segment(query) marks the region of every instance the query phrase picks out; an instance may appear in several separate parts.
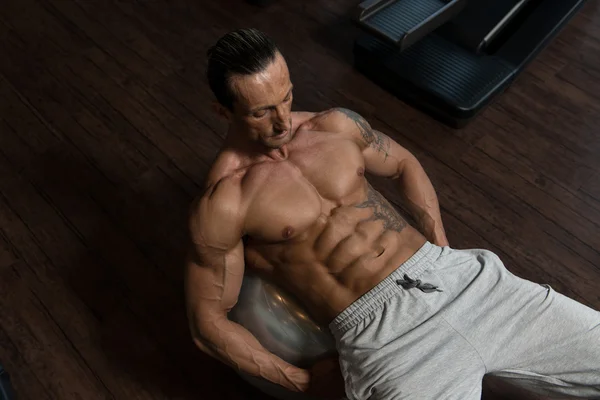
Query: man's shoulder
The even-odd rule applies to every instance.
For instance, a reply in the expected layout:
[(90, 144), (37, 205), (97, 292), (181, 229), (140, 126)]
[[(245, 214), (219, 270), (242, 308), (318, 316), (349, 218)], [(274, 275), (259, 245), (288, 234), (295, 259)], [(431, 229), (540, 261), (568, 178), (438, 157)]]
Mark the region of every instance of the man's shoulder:
[(204, 185), (203, 192), (195, 198), (191, 205), (191, 217), (195, 218), (199, 217), (204, 218), (214, 216), (218, 218), (224, 213), (229, 214), (236, 213), (241, 203), (241, 181), (244, 174), (244, 170), (240, 168), (239, 158), (227, 151), (224, 151), (219, 154), (208, 172)]
[(352, 130), (360, 128), (360, 124), (365, 124), (366, 122), (361, 115), (349, 109), (341, 107), (335, 107), (337, 108), (332, 108), (319, 113), (315, 113), (313, 117), (308, 122), (313, 130), (320, 130), (332, 132), (347, 133)]
[(321, 112), (315, 115), (310, 121), (310, 130), (334, 133), (352, 141), (362, 149), (368, 147), (372, 133), (372, 129), (370, 125), (361, 115), (354, 111), (346, 108), (338, 107)]
[(241, 231), (243, 225), (244, 217), (240, 177), (234, 174), (224, 176), (207, 186), (203, 193), (196, 198), (192, 203), (189, 210), (189, 226), (193, 237), (204, 238), (213, 237), (224, 229), (230, 230), (233, 232)]
[(233, 176), (235, 171), (239, 170), (242, 164), (241, 157), (235, 152), (226, 147), (221, 149), (215, 160), (213, 162), (207, 175), (204, 187), (207, 189), (224, 179)]
[(205, 191), (195, 199), (190, 206), (188, 218), (188, 225), (194, 244), (216, 248), (225, 244), (230, 245), (242, 236), (244, 217), (239, 179), (234, 175), (227, 175), (207, 187)]

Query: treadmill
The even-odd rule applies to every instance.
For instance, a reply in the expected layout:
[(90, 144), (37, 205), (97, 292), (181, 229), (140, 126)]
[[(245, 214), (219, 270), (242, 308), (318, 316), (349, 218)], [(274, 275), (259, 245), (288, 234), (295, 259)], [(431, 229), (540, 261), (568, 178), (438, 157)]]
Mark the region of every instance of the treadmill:
[(365, 32), (354, 42), (354, 62), (357, 69), (372, 80), (401, 99), (455, 128), (462, 128), (511, 83), (522, 70), (551, 40), (583, 4), (585, 0), (367, 0), (359, 4), (355, 18)]

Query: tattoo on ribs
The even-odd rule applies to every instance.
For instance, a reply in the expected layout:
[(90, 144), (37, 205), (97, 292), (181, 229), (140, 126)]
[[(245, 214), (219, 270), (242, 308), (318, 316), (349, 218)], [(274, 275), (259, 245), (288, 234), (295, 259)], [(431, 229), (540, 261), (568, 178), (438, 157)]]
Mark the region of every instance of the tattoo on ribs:
[(384, 223), (384, 228), (388, 230), (392, 230), (400, 232), (407, 226), (407, 222), (403, 219), (392, 205), (378, 192), (368, 185), (367, 200), (360, 204), (356, 205), (357, 208), (372, 208), (374, 213), (370, 220), (382, 220)]
[(364, 140), (372, 147), (379, 152), (384, 153), (385, 157), (389, 156), (390, 141), (388, 137), (380, 132), (373, 130), (365, 119), (357, 113), (351, 110), (343, 108), (336, 109), (353, 121), (359, 129)]

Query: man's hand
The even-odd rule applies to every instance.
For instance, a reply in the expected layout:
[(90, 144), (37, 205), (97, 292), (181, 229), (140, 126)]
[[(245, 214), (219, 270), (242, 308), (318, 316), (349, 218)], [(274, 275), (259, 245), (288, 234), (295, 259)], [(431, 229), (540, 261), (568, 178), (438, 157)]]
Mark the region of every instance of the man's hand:
[(333, 400), (339, 400), (345, 398), (345, 388), (344, 381), (339, 366), (339, 362), (337, 356), (319, 361), (310, 369), (311, 376), (309, 388), (306, 392), (307, 394), (320, 399)]
[(306, 392), (309, 390), (311, 378), (311, 372), (304, 369), (296, 368), (293, 370), (286, 371), (286, 375), (289, 379), (292, 386), (293, 384), (294, 390), (292, 391), (301, 392)]

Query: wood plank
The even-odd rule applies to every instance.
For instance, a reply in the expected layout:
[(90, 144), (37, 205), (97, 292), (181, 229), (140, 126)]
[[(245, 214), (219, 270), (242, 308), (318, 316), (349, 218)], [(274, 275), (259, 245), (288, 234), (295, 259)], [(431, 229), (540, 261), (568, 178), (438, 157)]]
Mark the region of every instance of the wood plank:
[(588, 181), (584, 183), (580, 189), (581, 192), (588, 195), (593, 198), (600, 203), (600, 173), (598, 173), (591, 177)]
[[(558, 78), (574, 86), (597, 101), (590, 101), (591, 104), (595, 104), (600, 97), (600, 84), (598, 83), (600, 76), (600, 69), (595, 69), (589, 65), (583, 65), (577, 62), (573, 62), (568, 65), (558, 74)], [(586, 111), (591, 107), (581, 108)]]
[[(38, 283), (35, 287), (37, 294), (52, 313), (63, 330), (89, 363), (94, 366), (94, 371), (100, 374), (118, 397), (131, 398), (160, 398), (152, 396), (139, 384), (127, 380), (132, 378), (126, 374), (113, 375), (113, 366), (106, 359), (102, 350), (97, 348), (93, 343), (99, 341), (97, 332), (102, 332), (102, 327), (94, 317), (104, 320), (116, 309), (126, 302), (126, 292), (123, 284), (111, 276), (115, 272), (106, 269), (106, 263), (86, 255), (77, 263), (87, 271), (82, 275), (61, 263), (58, 270), (47, 261), (31, 260), (33, 265), (37, 265), (36, 277), (28, 276), (29, 280)], [(61, 213), (74, 214), (89, 223), (104, 221), (101, 213), (94, 218), (88, 213), (81, 212), (86, 196), (81, 196), (77, 191), (77, 180), (69, 179), (72, 174), (68, 171), (77, 171), (77, 178), (87, 178), (81, 175), (82, 168), (69, 168), (59, 171), (55, 169), (54, 164), (47, 156), (42, 155), (37, 164), (30, 165), (23, 171), (24, 175), (35, 178), (38, 187), (50, 189), (50, 194), (59, 194), (70, 201), (67, 207), (62, 208)], [(17, 164), (24, 149), (15, 136), (2, 135), (3, 148), (7, 150)], [(61, 278), (56, 277), (61, 274), (76, 282), (76, 290), (92, 312), (76, 299)], [(23, 234), (24, 226), (13, 226), (19, 220), (15, 217), (10, 225), (4, 217), (5, 227), (10, 227), (13, 236), (18, 229)], [(4, 192), (23, 199), (25, 194), (23, 189), (15, 192), (5, 187)], [(158, 360), (165, 357), (161, 354), (157, 355), (156, 350), (152, 353), (147, 353), (150, 360)], [(62, 241), (72, 248), (77, 241), (76, 236)], [(25, 250), (29, 258), (41, 251), (30, 247)], [(35, 238), (29, 237), (20, 239), (21, 246), (25, 243), (35, 243)], [(40, 199), (35, 207), (43, 216), (44, 206)], [(84, 238), (79, 226), (71, 224), (79, 237)], [(144, 279), (135, 282), (148, 282), (151, 270), (144, 273)], [(127, 254), (122, 247), (115, 247), (121, 257)], [(62, 156), (58, 162), (62, 165), (67, 161)], [(121, 286), (121, 297), (115, 290)], [(105, 232), (111, 237), (115, 237), (114, 232)], [(56, 226), (61, 223), (56, 221), (49, 224)], [(91, 252), (97, 252), (100, 250), (92, 247)], [(172, 367), (168, 371), (176, 371)], [(53, 178), (61, 176), (60, 180)]]
[[(152, 269), (148, 270), (146, 263), (137, 263), (142, 267), (146, 267), (145, 273), (138, 275), (134, 281), (124, 282), (120, 273), (124, 268), (115, 269), (114, 264), (105, 255), (98, 257), (100, 250), (97, 245), (78, 257), (77, 269), (57, 262), (43, 261), (31, 257), (44, 258), (45, 253), (30, 243), (36, 243), (37, 237), (28, 235), (27, 229), (14, 214), (5, 226), (11, 237), (28, 254), (27, 258), (36, 265), (35, 273), (26, 270), (22, 277), (32, 284), (31, 288), (71, 343), (87, 364), (117, 398), (148, 399), (170, 398), (154, 389), (151, 393), (147, 380), (140, 380), (141, 373), (130, 365), (116, 365), (124, 370), (116, 375), (113, 354), (122, 350), (112, 348), (104, 343), (104, 333), (120, 331), (121, 339), (128, 341), (131, 351), (146, 355), (146, 365), (158, 364), (152, 366), (153, 372), (159, 376), (178, 375), (174, 363), (167, 361), (165, 350), (156, 347), (140, 349), (138, 344), (154, 340), (145, 329), (138, 328), (134, 337), (132, 326), (141, 324), (127, 305), (141, 298), (146, 300), (148, 296), (140, 297), (139, 290), (132, 290), (133, 286), (141, 287), (152, 280)], [(74, 229), (85, 239), (81, 229), (81, 219), (90, 224), (103, 219), (101, 214), (94, 218), (88, 214), (81, 215), (83, 200), (72, 193), (65, 192), (72, 200), (71, 219), (79, 223)], [(127, 330), (119, 330), (111, 326), (113, 313), (118, 313), (130, 320)], [(112, 251), (122, 253), (121, 263), (131, 262), (126, 258), (132, 251), (122, 245)], [(155, 290), (150, 298), (164, 301), (167, 297)], [(114, 233), (102, 231), (94, 225), (89, 226), (97, 235)], [(5, 207), (3, 214), (5, 220), (8, 211)], [(64, 187), (53, 185), (55, 191)], [(115, 242), (120, 239), (127, 244), (123, 238), (116, 237)], [(72, 239), (71, 246), (78, 240)], [(122, 320), (117, 325), (123, 327)], [(138, 308), (149, 304), (140, 304)], [(153, 308), (147, 308), (145, 314)], [(148, 325), (145, 320), (141, 325)]]
[[(575, 61), (584, 65), (597, 69), (600, 61), (600, 56), (598, 38), (592, 38), (586, 34), (586, 30), (577, 29), (574, 23), (569, 24), (570, 29), (565, 31), (553, 41), (552, 51), (570, 61)], [(589, 29), (589, 26), (584, 29)]]
[[(51, 67), (52, 72), (60, 81), (69, 77), (69, 86), (81, 102), (91, 99), (92, 107), (96, 107), (101, 115), (116, 125), (114, 129), (129, 140), (133, 141), (132, 145), (157, 161), (165, 162), (167, 154), (177, 157), (175, 161), (184, 172), (196, 173), (200, 166), (205, 172), (216, 155), (215, 150), (221, 142), (207, 127), (196, 124), (192, 127), (176, 118), (161, 104), (140, 85), (130, 84), (125, 88), (116, 85), (99, 67), (85, 59), (73, 58), (65, 65)], [(202, 141), (197, 140), (199, 136), (204, 137)], [(93, 93), (94, 97), (89, 96)]]
[(501, 111), (491, 110), (484, 116), (494, 122), (498, 134), (481, 139), (481, 143), (492, 140), (504, 149), (505, 154), (498, 154), (499, 158), (518, 159), (517, 163), (533, 170), (538, 174), (544, 177), (540, 182), (545, 182), (549, 179), (572, 194), (579, 197), (582, 202), (586, 202), (589, 206), (598, 208), (599, 204), (593, 201), (589, 201), (578, 194), (578, 190), (583, 183), (588, 181), (598, 168), (598, 162), (593, 155), (588, 153), (580, 157), (578, 153), (566, 149), (540, 137), (534, 133), (538, 129), (530, 126), (525, 120), (516, 124), (514, 119), (506, 119)]
[(567, 59), (548, 50), (540, 58), (533, 61), (531, 67), (524, 72), (536, 77), (537, 84), (550, 85), (553, 89), (553, 91), (560, 94), (559, 98), (561, 102), (565, 103), (567, 101), (572, 104), (572, 111), (578, 113), (585, 113), (591, 110), (596, 114), (600, 107), (597, 101), (597, 97), (594, 97), (593, 93), (589, 93), (582, 87), (569, 81), (568, 77), (570, 73), (564, 70), (573, 65), (578, 65), (581, 69), (581, 64)]
[[(34, 157), (48, 148), (59, 144), (62, 140), (62, 135), (45, 123), (44, 119), (33, 108), (26, 98), (23, 97), (12, 84), (8, 81), (4, 75), (0, 74), (0, 113), (3, 117), (1, 131), (16, 133), (23, 141), (28, 143), (32, 154), (28, 156), (25, 151), (21, 156), (27, 158)], [(44, 125), (46, 129), (37, 129), (40, 125)]]
[[(117, 2), (110, 11), (111, 16), (117, 13), (128, 24), (144, 35), (148, 40), (152, 42), (161, 53), (168, 54), (170, 58), (177, 60), (181, 63), (180, 68), (184, 67), (184, 61), (204, 55), (202, 50), (214, 34), (218, 34), (226, 27), (222, 20), (215, 18), (214, 12), (206, 12), (206, 5), (204, 5), (205, 12), (199, 14), (191, 12), (188, 7), (189, 3), (185, 5), (185, 9), (181, 10), (181, 5), (174, 2), (167, 7), (162, 4)], [(99, 7), (96, 3), (93, 7)]]
[[(26, 281), (22, 276), (21, 270), (29, 267), (24, 263), (17, 263), (10, 269), (4, 270), (0, 285), (0, 290), (3, 294), (0, 298), (0, 319), (2, 328), (7, 334), (12, 342), (18, 347), (23, 358), (33, 371), (51, 398), (70, 399), (84, 398), (89, 399), (105, 399), (111, 395), (80, 358), (60, 329), (54, 322), (42, 303), (29, 289)], [(19, 310), (18, 315), (12, 310)], [(25, 384), (21, 381), (19, 385)]]
[[(147, 187), (148, 193), (132, 193), (132, 189), (124, 187), (121, 191), (116, 191), (111, 181), (92, 173), (86, 175), (82, 173), (72, 183), (79, 186), (100, 201), (99, 203), (118, 221), (127, 221), (127, 231), (135, 238), (139, 238), (138, 243), (171, 243), (179, 250), (186, 241), (185, 225), (183, 221), (187, 212), (187, 207), (192, 197), (181, 192), (180, 188), (175, 187), (167, 180), (163, 179), (163, 188), (155, 186), (147, 179), (142, 179), (140, 185), (133, 186), (139, 188)], [(56, 165), (61, 169), (50, 175), (47, 167), (45, 171), (43, 167), (39, 170), (45, 172), (38, 180), (48, 179), (50, 182), (57, 183), (56, 176), (69, 176), (69, 171), (89, 171), (85, 166), (86, 161), (78, 156), (66, 157), (64, 151), (57, 147), (47, 154), (47, 158), (41, 160), (51, 166)], [(122, 163), (115, 152), (110, 153), (110, 149), (106, 149), (104, 155), (99, 155), (98, 158), (112, 163), (111, 168), (118, 170)], [(164, 226), (173, 226), (173, 232), (163, 231), (157, 232), (153, 228), (160, 218), (165, 218), (169, 221), (163, 221)], [(17, 155), (22, 154), (27, 150), (17, 148), (17, 142), (13, 141), (12, 150), (15, 155), (14, 161), (21, 169), (24, 165), (19, 165), (21, 158)], [(156, 206), (152, 211), (148, 203), (164, 197), (163, 193), (170, 193), (172, 199)], [(173, 256), (162, 253), (162, 247), (147, 244), (143, 247), (150, 248), (151, 253), (161, 251), (162, 259), (167, 259)], [(177, 206), (177, 212), (165, 214), (164, 209)], [(177, 203), (172, 202), (174, 193), (182, 193)], [(157, 220), (148, 220), (147, 215), (157, 215)], [(133, 182), (142, 177), (144, 173), (136, 174)], [(156, 235), (160, 236), (155, 239), (148, 239), (146, 235)], [(9, 136), (5, 136), (1, 140), (8, 140)], [(136, 219), (132, 221), (132, 215), (137, 215)], [(163, 173), (153, 172), (159, 175), (164, 177)], [(65, 123), (66, 130), (69, 125)], [(169, 265), (168, 270), (173, 271)]]
[(98, 23), (113, 35), (121, 43), (143, 59), (150, 63), (164, 75), (168, 75), (175, 70), (181, 67), (178, 61), (172, 58), (164, 52), (162, 52), (141, 32), (126, 19), (122, 14), (115, 12), (116, 6), (112, 3), (101, 3), (101, 7), (96, 6), (93, 2), (87, 1), (77, 1), (75, 2), (84, 12), (88, 18)]
[(552, 199), (561, 203), (563, 207), (585, 218), (595, 225), (600, 224), (600, 202), (589, 200), (577, 191), (564, 186), (556, 180), (556, 176), (540, 168), (525, 155), (528, 153), (522, 153), (517, 149), (512, 146), (508, 147), (497, 139), (503, 135), (501, 130), (498, 135), (488, 135), (480, 139), (477, 143), (477, 148), (484, 152), (490, 157), (496, 161), (507, 167), (521, 178), (525, 180), (530, 186), (541, 190)]
[[(39, 188), (47, 194), (54, 193), (65, 201), (69, 201), (68, 205), (61, 208), (66, 215), (78, 209), (79, 201), (85, 201), (89, 199), (88, 194), (91, 186), (97, 188), (91, 193), (111, 192), (111, 183), (105, 180), (100, 180), (99, 175), (86, 165), (85, 160), (76, 153), (67, 151), (63, 148), (57, 147), (37, 156), (35, 163), (22, 164), (25, 155), (30, 149), (15, 135), (5, 134), (0, 137), (2, 146), (10, 155), (11, 162), (29, 178)], [(174, 194), (178, 192), (170, 186), (168, 190), (161, 191), (155, 196), (149, 196), (148, 201), (156, 203), (156, 207), (165, 208), (168, 204), (173, 206)], [(191, 198), (182, 193), (176, 205), (179, 211), (168, 216), (178, 215), (178, 222), (185, 218), (187, 206)], [(139, 184), (132, 187), (144, 187), (155, 183), (147, 178), (141, 180)], [(115, 204), (114, 207), (121, 207), (121, 204)], [(44, 129), (38, 125), (37, 130)], [(89, 214), (95, 214), (90, 209)], [(97, 215), (101, 209), (97, 209)], [(114, 233), (108, 236), (115, 236)], [(65, 198), (65, 193), (69, 194)]]
[[(554, 86), (551, 82), (542, 83), (537, 79), (525, 73), (522, 78), (522, 84), (511, 92), (514, 96), (508, 95), (504, 97), (502, 102), (503, 106), (518, 107), (527, 110), (528, 124), (531, 127), (539, 123), (541, 129), (536, 129), (535, 140), (544, 140), (554, 144), (554, 147), (565, 148), (573, 152), (579, 157), (582, 164), (596, 166), (598, 161), (594, 154), (600, 147), (600, 141), (594, 133), (597, 126), (600, 121), (600, 110), (589, 107), (582, 107), (574, 104), (558, 90)], [(538, 100), (544, 98), (544, 103)], [(591, 102), (592, 105), (598, 102)]]
[[(109, 32), (106, 27), (91, 17), (73, 2), (60, 2), (51, 4), (72, 23), (78, 24), (80, 28), (96, 45), (104, 53), (115, 59), (117, 63), (132, 72), (129, 79), (138, 79), (143, 82), (153, 95), (160, 102), (169, 101), (173, 104), (178, 104), (181, 98), (191, 99), (189, 106), (185, 107), (184, 113), (189, 114), (182, 120), (189, 120), (189, 115), (194, 115), (197, 123), (201, 124), (207, 123), (211, 126), (216, 125), (222, 129), (222, 124), (212, 114), (199, 113), (197, 103), (203, 101), (203, 94), (180, 79), (176, 73), (172, 73), (165, 75), (155, 67), (152, 61), (148, 61), (121, 42), (118, 37)], [(158, 83), (169, 90), (162, 90), (155, 93), (153, 86)], [(89, 56), (93, 61), (99, 62), (93, 58), (99, 56), (98, 52), (92, 52)], [(204, 90), (208, 93), (206, 83), (201, 82), (205, 85)], [(99, 64), (105, 57), (101, 54)], [(91, 3), (86, 6), (92, 7)]]
[[(13, 86), (28, 103), (30, 108), (34, 109), (38, 117), (52, 132), (60, 131), (64, 138), (76, 147), (115, 182), (126, 182), (135, 178), (147, 169), (147, 161), (145, 156), (136, 149), (127, 146), (125, 138), (113, 135), (109, 120), (98, 119), (63, 87), (63, 83), (50, 74), (40, 65), (32, 65), (26, 55), (15, 48), (4, 47), (0, 49), (10, 57), (0, 59), (0, 72), (4, 73), (5, 79), (13, 82)], [(24, 68), (14, 68), (16, 60), (28, 66)], [(115, 147), (122, 151), (115, 152)]]
[[(170, 157), (182, 157), (186, 152), (181, 150), (181, 143), (177, 144), (177, 137), (183, 137), (186, 146), (195, 149), (197, 155), (192, 163), (197, 164), (198, 156), (202, 160), (214, 158), (216, 146), (209, 146), (215, 134), (206, 130), (212, 129), (204, 121), (212, 118), (194, 119), (192, 124), (187, 123), (193, 114), (170, 97), (181, 97), (181, 89), (187, 86), (182, 82), (178, 83), (173, 96), (167, 95), (165, 91), (151, 89), (152, 81), (146, 84), (147, 79), (137, 77), (137, 73), (129, 70), (133, 56), (126, 52), (120, 53), (122, 59), (127, 56), (125, 63), (119, 61), (110, 55), (114, 47), (120, 47), (113, 41), (107, 40), (100, 34), (103, 27), (90, 23), (86, 18), (85, 25), (86, 33), (95, 38), (105, 40), (97, 45), (105, 48), (94, 47), (85, 51), (86, 56), (94, 65), (81, 66), (82, 63), (87, 64), (87, 60), (72, 59), (74, 74), (78, 78), (76, 70), (87, 73), (81, 79), (88, 79), (88, 85), (78, 85), (79, 90), (84, 89), (90, 85), (104, 96), (120, 112), (133, 121), (134, 126), (155, 141), (160, 149), (173, 150)], [(73, 18), (84, 18), (86, 15), (77, 14), (72, 3), (66, 4), (60, 3), (60, 10)], [(114, 90), (103, 71), (127, 93)], [(178, 165), (184, 162), (189, 166), (192, 162), (188, 156), (188, 160), (177, 160)], [(134, 94), (138, 103), (131, 103), (130, 96)], [(190, 92), (197, 103), (199, 94)], [(185, 181), (181, 176), (174, 176), (178, 182)], [(198, 173), (194, 167), (195, 176), (204, 176), (203, 172)], [(222, 121), (218, 121), (219, 129), (223, 129)], [(186, 188), (190, 187), (189, 182), (183, 182)], [(172, 135), (165, 135), (166, 131), (171, 131)], [(203, 137), (202, 141), (198, 140), (199, 134)], [(117, 121), (124, 118), (119, 115)], [(172, 87), (169, 82), (166, 87)], [(176, 150), (173, 145), (180, 148)], [(153, 126), (157, 128), (147, 129)], [(185, 170), (185, 166), (179, 168)], [(72, 76), (70, 71), (67, 75)]]
[(92, 42), (96, 47), (100, 46), (105, 51), (116, 59), (127, 65), (127, 68), (137, 77), (143, 79), (146, 83), (150, 85), (158, 80), (162, 79), (165, 75), (151, 63), (148, 62), (137, 53), (125, 45), (116, 37), (94, 18), (90, 16), (74, 1), (60, 2), (44, 3), (44, 7), (54, 13), (58, 13), (70, 24), (77, 27), (80, 33)]
[(18, 34), (30, 47), (31, 52), (39, 62), (63, 57), (80, 51), (90, 44), (87, 40), (76, 35), (74, 31), (50, 14), (36, 0), (24, 0), (20, 2), (5, 1), (0, 4), (0, 20)]
[(19, 259), (15, 253), (15, 251), (9, 247), (5, 240), (4, 240), (0, 234), (0, 270), (12, 267), (12, 265), (18, 261)]
[[(166, 9), (153, 10), (150, 3), (129, 4), (120, 2), (118, 6), (120, 11), (130, 24), (135, 26), (155, 44), (181, 61), (182, 66), (170, 74), (157, 85), (163, 88), (163, 93), (159, 94), (153, 92), (159, 88), (150, 88), (156, 99), (164, 104), (174, 105), (181, 102), (180, 107), (167, 107), (174, 112), (180, 109), (188, 116), (180, 120), (187, 120), (191, 116), (197, 119), (197, 115), (203, 115), (200, 120), (195, 121), (213, 131), (221, 139), (227, 129), (221, 118), (214, 112), (205, 112), (212, 109), (213, 97), (205, 77), (206, 63), (206, 49), (213, 44), (211, 35), (206, 31), (212, 31), (217, 35), (223, 32), (224, 28), (215, 28), (215, 19), (211, 17), (210, 13), (195, 15), (196, 19), (190, 19), (191, 13), (179, 10), (174, 5)], [(168, 29), (156, 29), (167, 25)], [(179, 22), (173, 25), (174, 20)]]
[[(120, 63), (108, 54), (111, 54), (103, 48), (106, 47), (111, 48), (117, 45), (112, 40), (106, 43), (98, 42), (94, 48), (86, 50), (87, 57), (99, 68), (103, 70), (113, 79), (126, 89), (130, 93), (134, 93), (136, 98), (149, 101), (140, 101), (150, 110), (159, 109), (160, 112), (154, 113), (157, 117), (162, 116), (164, 110), (160, 110), (161, 106), (159, 99), (151, 96), (149, 88), (153, 84), (150, 82), (147, 87), (143, 81), (138, 79), (127, 68), (130, 63)], [(175, 118), (171, 118), (163, 124), (174, 132), (175, 135), (179, 135), (180, 125), (184, 124), (186, 120), (179, 121)], [(212, 138), (208, 134), (205, 138), (207, 143), (211, 143)], [(196, 121), (195, 128), (197, 129), (198, 125), (202, 125), (203, 121)], [(128, 19), (127, 22), (129, 26), (134, 26), (133, 21)], [(70, 9), (60, 10), (68, 13), (74, 11)], [(115, 14), (118, 9), (111, 10), (111, 15)], [(148, 62), (154, 65), (156, 60), (149, 60)], [(180, 82), (181, 86), (189, 84), (187, 82)], [(164, 47), (167, 49), (172, 48), (172, 42), (170, 45)], [(102, 26), (97, 26), (97, 29), (107, 29)], [(202, 85), (207, 88), (206, 82), (202, 82)], [(78, 70), (87, 71), (83, 68), (78, 68)], [(166, 76), (173, 76), (173, 72)], [(127, 18), (124, 14), (121, 18)], [(160, 32), (165, 32), (162, 28)], [(208, 150), (204, 147), (203, 151)], [(207, 129), (205, 124), (204, 129)]]
[(556, 243), (546, 242), (546, 246), (560, 245), (564, 246), (585, 260), (593, 264), (600, 262), (600, 254), (597, 249), (600, 248), (600, 224), (591, 223), (588, 219), (573, 212), (567, 212), (560, 202), (547, 197), (545, 193), (521, 179), (506, 167), (491, 158), (475, 147), (461, 157), (462, 161), (481, 177), (479, 181), (487, 192), (493, 192), (493, 187), (503, 187), (507, 189), (500, 196), (496, 196), (496, 200), (508, 205), (520, 215), (527, 215), (528, 223), (537, 227), (554, 238)]

